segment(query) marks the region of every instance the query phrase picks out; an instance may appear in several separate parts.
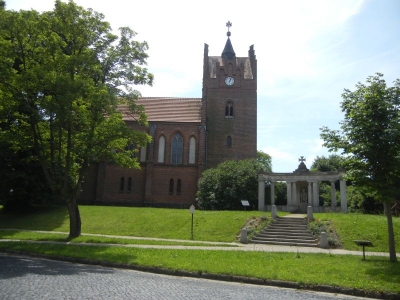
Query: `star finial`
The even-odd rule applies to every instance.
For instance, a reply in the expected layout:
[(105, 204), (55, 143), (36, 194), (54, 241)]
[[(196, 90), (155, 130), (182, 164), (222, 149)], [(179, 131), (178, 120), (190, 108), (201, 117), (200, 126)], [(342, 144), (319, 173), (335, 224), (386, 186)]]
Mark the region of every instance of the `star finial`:
[(226, 24), (226, 25), (228, 28), (227, 36), (229, 37), (231, 35), (230, 30), (229, 32), (231, 25), (232, 27), (232, 24), (229, 20)]

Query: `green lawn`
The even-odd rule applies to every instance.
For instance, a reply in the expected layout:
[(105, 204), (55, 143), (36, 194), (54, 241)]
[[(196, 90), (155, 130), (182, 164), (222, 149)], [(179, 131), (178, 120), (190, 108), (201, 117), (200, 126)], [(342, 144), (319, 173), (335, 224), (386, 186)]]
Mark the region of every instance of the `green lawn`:
[[(335, 213), (319, 213), (314, 215), (315, 219), (326, 220), (330, 220), (334, 228), (338, 234), (343, 247), (348, 250), (360, 250), (361, 248), (354, 243), (354, 240), (369, 240), (373, 243), (374, 247), (368, 247), (366, 251), (379, 252), (388, 252), (388, 232), (386, 216), (380, 215), (368, 215), (352, 213), (347, 214)], [(400, 253), (400, 217), (393, 217), (393, 224), (395, 235), (396, 252)]]
[[(87, 233), (128, 236), (163, 238), (191, 240), (191, 215), (188, 209), (169, 209), (101, 206), (80, 206), (82, 222), (82, 232)], [(320, 220), (330, 220), (338, 234), (344, 249), (353, 250), (361, 250), (353, 241), (361, 239), (368, 239), (375, 245), (367, 251), (388, 252), (387, 225), (386, 216), (354, 214), (328, 213), (318, 213), (313, 216)], [(201, 241), (230, 242), (234, 241), (247, 219), (264, 216), (270, 217), (269, 212), (247, 211), (204, 211), (196, 210), (194, 214), (194, 240)], [(7, 214), (0, 208), (0, 228), (9, 228), (69, 232), (69, 220), (67, 210), (63, 205), (44, 208), (35, 208), (32, 212)], [(395, 216), (393, 220), (397, 253), (400, 252), (400, 218)]]
[(182, 270), (194, 272), (243, 276), (255, 278), (289, 281), (296, 282), (310, 286), (317, 285), (326, 285), (380, 292), (388, 292), (400, 294), (400, 263), (390, 263), (387, 258), (375, 257), (369, 257), (364, 261), (358, 256), (344, 255), (281, 253), (249, 252), (235, 251), (218, 251), (155, 249), (147, 249), (108, 247), (93, 247), (81, 245), (52, 245), (30, 244), (15, 242), (0, 243), (0, 249), (8, 249), (38, 253), (54, 256), (60, 256), (78, 258), (86, 258), (98, 261), (104, 261), (134, 265), (164, 268), (172, 270)]
[[(87, 233), (144, 237), (149, 237), (191, 240), (191, 215), (188, 209), (169, 209), (101, 206), (80, 206), (80, 210), (82, 222), (82, 232)], [(194, 212), (194, 240), (224, 242), (233, 242), (247, 220), (254, 217), (260, 217), (268, 214), (256, 211), (198, 211)], [(7, 228), (69, 232), (69, 226), (68, 214), (64, 206), (56, 206), (42, 209), (36, 208), (33, 212), (8, 214), (0, 209), (0, 228)]]
[[(388, 258), (368, 256), (366, 261), (362, 261), (360, 256), (350, 256), (322, 254), (274, 253), (257, 252), (149, 249), (99, 246), (71, 245), (55, 245), (29, 244), (25, 242), (1, 242), (0, 248), (59, 256), (75, 257), (144, 266), (159, 267), (175, 270), (182, 270), (205, 273), (225, 274), (296, 282), (308, 285), (329, 285), (360, 289), (367, 291), (400, 293), (400, 263), (390, 263)], [(191, 215), (188, 210), (122, 207), (80, 206), (83, 233), (190, 240)], [(34, 233), (26, 230), (60, 231), (67, 233), (69, 229), (68, 213), (63, 206), (55, 207), (37, 208), (25, 213), (7, 213), (0, 209), (0, 239), (44, 240), (57, 241), (66, 241), (66, 234)], [(360, 250), (354, 243), (354, 239), (370, 239), (376, 246), (366, 250), (387, 252), (387, 228), (386, 217), (369, 215), (336, 213), (338, 214), (314, 214), (317, 220), (329, 220), (332, 227), (338, 234), (345, 249)], [(206, 245), (205, 241), (228, 242), (235, 241), (240, 230), (248, 220), (267, 216), (270, 220), (270, 213), (255, 211), (196, 211), (194, 215), (194, 241), (204, 241), (198, 245)], [(71, 241), (76, 242), (149, 244), (174, 245), (192, 245), (193, 241), (172, 242), (122, 239), (82, 236)], [(393, 218), (397, 253), (400, 249), (400, 218)], [(6, 228), (22, 229), (17, 231), (3, 230)]]

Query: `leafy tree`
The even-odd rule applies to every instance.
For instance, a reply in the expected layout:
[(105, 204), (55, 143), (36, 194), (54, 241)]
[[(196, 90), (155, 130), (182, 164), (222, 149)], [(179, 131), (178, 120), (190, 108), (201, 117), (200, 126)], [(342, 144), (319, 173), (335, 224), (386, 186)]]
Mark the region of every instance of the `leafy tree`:
[(83, 179), (92, 163), (101, 160), (109, 159), (122, 166), (127, 167), (139, 168), (139, 163), (132, 150), (128, 150), (128, 145), (134, 143), (140, 148), (150, 141), (150, 136), (143, 131), (133, 131), (127, 127), (117, 106), (123, 103), (128, 107), (132, 117), (145, 126), (147, 122), (143, 108), (136, 105), (134, 101), (140, 94), (130, 88), (132, 84), (152, 84), (153, 76), (144, 67), (147, 57), (147, 43), (134, 41), (136, 33), (126, 27), (120, 29), (120, 36), (112, 34), (110, 25), (103, 20), (104, 16), (90, 9), (86, 10), (71, 1), (65, 3), (57, 0), (53, 11), (41, 13), (34, 11), (14, 11), (0, 10), (0, 109), (12, 115), (13, 123), (8, 130), (0, 132), (0, 139), (8, 139), (15, 153), (29, 149), (33, 149), (48, 184), (52, 191), (66, 203), (70, 218), (70, 237), (80, 236), (81, 230), (81, 220), (77, 203)]
[(333, 155), (329, 155), (329, 157), (321, 156), (322, 157), (317, 156), (314, 160), (311, 166), (311, 171), (327, 172), (330, 171), (339, 171), (342, 167), (341, 165), (343, 161), (343, 157), (339, 155), (335, 154), (331, 154)]
[(258, 150), (257, 153), (257, 162), (260, 164), (262, 171), (267, 172), (271, 172), (272, 170), (272, 159), (270, 155), (260, 150)]
[[(328, 157), (322, 156), (321, 157), (317, 156), (314, 160), (311, 166), (311, 171), (320, 172), (339, 171), (342, 167), (343, 161), (344, 159), (341, 155), (333, 154)], [(326, 181), (322, 181), (319, 185), (319, 191), (320, 201), (321, 205), (326, 206), (331, 206), (331, 186), (330, 182)], [(337, 191), (340, 189), (339, 182), (335, 182), (335, 187)], [(340, 206), (340, 197), (336, 197), (336, 204)]]
[(387, 87), (383, 74), (378, 73), (367, 78), (367, 84), (357, 83), (355, 91), (345, 90), (342, 95), (343, 99), (341, 107), (345, 115), (344, 119), (341, 123), (341, 130), (331, 130), (326, 127), (321, 128), (321, 137), (325, 141), (324, 145), (333, 150), (341, 149), (346, 158), (344, 166), (347, 171), (347, 178), (357, 186), (363, 186), (375, 195), (376, 199), (384, 203), (388, 225), (390, 261), (397, 261), (396, 257), (391, 207), (391, 203), (400, 193), (400, 79), (395, 80), (393, 87)]
[(264, 153), (260, 153), (261, 159), (261, 163), (259, 157), (255, 159), (250, 159), (235, 161), (227, 161), (220, 164), (215, 168), (209, 169), (203, 172), (202, 176), (198, 182), (198, 188), (196, 204), (200, 209), (223, 210), (238, 210), (243, 208), (240, 200), (248, 200), (251, 207), (256, 206), (258, 199), (258, 174), (265, 169), (271, 171), (270, 162), (270, 156)]

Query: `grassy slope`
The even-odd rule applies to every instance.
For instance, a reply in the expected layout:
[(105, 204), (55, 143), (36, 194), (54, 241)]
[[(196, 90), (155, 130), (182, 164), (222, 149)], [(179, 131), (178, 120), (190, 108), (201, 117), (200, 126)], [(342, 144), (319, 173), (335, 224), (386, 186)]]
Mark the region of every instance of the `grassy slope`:
[[(189, 210), (123, 207), (85, 206), (80, 206), (82, 221), (82, 232), (89, 233), (130, 236), (184, 239), (191, 239), (191, 215)], [(351, 250), (361, 250), (358, 246), (354, 244), (353, 240), (366, 239), (371, 241), (375, 245), (367, 251), (375, 251), (388, 252), (386, 217), (373, 215), (351, 214), (338, 214), (321, 213), (314, 215), (316, 219), (330, 220), (338, 233), (344, 248)], [(248, 218), (261, 216), (270, 214), (256, 211), (201, 211), (197, 210), (194, 214), (194, 240), (205, 241), (232, 242)], [(67, 211), (63, 206), (38, 209), (33, 212), (21, 214), (6, 214), (0, 208), (0, 228), (10, 228), (69, 232), (69, 220)], [(400, 218), (393, 218), (397, 253), (400, 252)]]
[[(191, 215), (189, 210), (123, 207), (80, 206), (82, 222), (82, 232), (87, 233), (129, 236), (150, 237), (180, 239), (191, 239)], [(267, 214), (255, 211), (194, 211), (194, 240), (232, 242), (248, 218)], [(39, 230), (58, 231), (69, 232), (69, 221), (67, 212), (64, 207), (51, 207), (43, 210), (39, 210), (35, 213), (15, 214), (6, 214), (0, 210), (0, 228), (9, 228)]]
[[(333, 225), (336, 230), (345, 249), (352, 250), (358, 250), (362, 249), (354, 243), (354, 240), (369, 240), (373, 243), (374, 247), (367, 247), (366, 251), (383, 252), (388, 252), (388, 237), (387, 220), (385, 216), (379, 215), (374, 215), (330, 213), (320, 213), (313, 216), (317, 219), (324, 220), (331, 220)], [(396, 251), (400, 253), (400, 217), (393, 217), (393, 223), (395, 235)]]

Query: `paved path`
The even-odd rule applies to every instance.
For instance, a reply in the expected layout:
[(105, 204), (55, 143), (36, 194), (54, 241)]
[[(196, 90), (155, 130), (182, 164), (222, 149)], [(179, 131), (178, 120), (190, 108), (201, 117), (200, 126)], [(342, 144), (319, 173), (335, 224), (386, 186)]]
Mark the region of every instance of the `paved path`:
[(338, 294), (331, 294), (273, 287), (227, 282), (153, 274), (129, 270), (124, 270), (98, 266), (85, 265), (35, 258), (0, 254), (0, 298), (9, 300), (34, 299), (139, 299), (172, 299), (176, 300), (183, 299), (277, 299), (284, 300), (294, 299), (298, 300), (319, 299), (329, 300), (334, 299), (366, 299)]
[[(185, 240), (168, 239), (154, 238), (138, 237), (124, 236), (106, 235), (94, 234), (84, 234), (83, 232), (82, 236), (91, 236), (115, 238), (127, 239), (160, 241), (190, 243), (195, 243), (208, 244), (212, 245), (211, 247), (203, 246), (192, 246), (170, 245), (148, 245), (126, 244), (84, 243), (86, 244), (84, 245), (114, 247), (150, 248), (157, 249), (172, 249), (195, 250), (212, 250), (235, 251), (247, 251), (270, 252), (279, 252), (320, 253), (342, 255), (350, 255), (363, 256), (363, 251), (353, 251), (341, 249), (325, 249), (313, 247), (282, 246), (274, 245), (252, 244), (226, 243), (201, 241)], [(374, 252), (366, 251), (365, 256), (382, 256), (389, 257), (389, 254), (385, 252)], [(24, 241), (31, 243), (63, 244), (67, 244), (64, 242), (42, 241)], [(36, 231), (32, 232), (48, 233), (69, 234), (64, 232)], [(17, 241), (12, 239), (0, 239), (0, 242), (13, 241)], [(80, 243), (66, 242), (70, 245), (83, 245)], [(10, 230), (15, 230), (22, 231), (17, 229), (7, 229)], [(400, 252), (396, 255), (400, 256)]]

